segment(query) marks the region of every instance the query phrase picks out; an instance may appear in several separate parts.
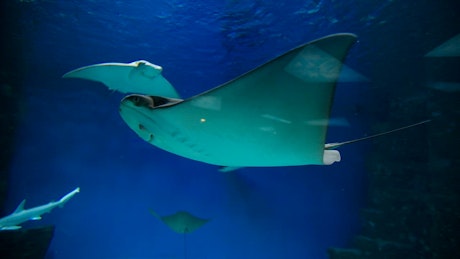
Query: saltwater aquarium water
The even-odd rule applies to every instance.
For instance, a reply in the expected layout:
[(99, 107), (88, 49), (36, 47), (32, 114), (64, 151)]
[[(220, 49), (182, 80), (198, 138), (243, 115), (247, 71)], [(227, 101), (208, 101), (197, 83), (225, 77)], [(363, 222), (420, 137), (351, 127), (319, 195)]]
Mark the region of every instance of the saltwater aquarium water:
[[(341, 148), (342, 161), (329, 166), (309, 166), (244, 168), (228, 173), (219, 172), (218, 167), (191, 160), (160, 150), (138, 137), (118, 115), (119, 103), (125, 94), (109, 90), (100, 83), (74, 79), (63, 79), (62, 75), (78, 67), (105, 62), (130, 62), (143, 59), (163, 67), (163, 74), (184, 98), (191, 97), (228, 81), (274, 58), (299, 45), (333, 33), (348, 32), (358, 35), (358, 41), (349, 52), (344, 64), (364, 77), (354, 82), (338, 81), (327, 138), (328, 142), (344, 141), (376, 133), (375, 123), (387, 123), (392, 128), (411, 124), (427, 117), (389, 121), (387, 96), (395, 92), (406, 93), (405, 86), (424, 88), (423, 55), (459, 32), (459, 28), (451, 23), (456, 15), (452, 4), (447, 1), (344, 1), (324, 0), (254, 1), (187, 1), (171, 0), (108, 1), (8, 0), (3, 6), (11, 9), (7, 17), (18, 22), (17, 29), (3, 33), (21, 44), (20, 60), (21, 94), (14, 139), (14, 151), (9, 170), (8, 197), (4, 213), (10, 214), (23, 199), (27, 199), (26, 208), (37, 206), (59, 198), (78, 187), (80, 191), (64, 207), (55, 209), (40, 220), (23, 223), (24, 229), (54, 224), (55, 230), (46, 258), (280, 258), (327, 258), (327, 248), (349, 246), (362, 227), (360, 211), (368, 202), (368, 191), (366, 165), (372, 142), (361, 142)], [(150, 209), (162, 217), (183, 211), (210, 220), (189, 234), (176, 233), (152, 214)], [(381, 161), (387, 160), (382, 153)]]

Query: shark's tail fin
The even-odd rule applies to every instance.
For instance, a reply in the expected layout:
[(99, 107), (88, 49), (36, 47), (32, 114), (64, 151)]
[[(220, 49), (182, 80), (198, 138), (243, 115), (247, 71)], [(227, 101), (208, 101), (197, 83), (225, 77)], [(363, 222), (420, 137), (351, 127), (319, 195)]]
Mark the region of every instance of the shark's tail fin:
[(66, 195), (61, 198), (58, 202), (59, 203), (59, 207), (63, 207), (63, 205), (71, 199), (75, 194), (80, 192), (80, 188), (78, 187)]

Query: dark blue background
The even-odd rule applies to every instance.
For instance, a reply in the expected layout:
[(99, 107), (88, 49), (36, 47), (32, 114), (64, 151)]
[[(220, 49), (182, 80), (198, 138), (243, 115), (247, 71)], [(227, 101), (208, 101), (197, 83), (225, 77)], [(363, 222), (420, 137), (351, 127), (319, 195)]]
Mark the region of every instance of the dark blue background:
[(104, 62), (129, 62), (144, 59), (164, 67), (163, 74), (184, 97), (189, 97), (227, 81), (273, 58), (298, 45), (332, 33), (351, 32), (359, 35), (359, 41), (350, 52), (346, 64), (371, 79), (369, 83), (342, 83), (338, 85), (332, 117), (347, 118), (351, 127), (330, 127), (328, 138), (330, 142), (346, 140), (372, 133), (368, 126), (375, 122), (385, 122), (386, 96), (409, 85), (417, 86), (423, 94), (423, 55), (437, 45), (458, 33), (449, 21), (457, 14), (448, 1), (337, 1), (331, 0), (291, 1), (108, 1), (53, 1), (38, 0), (20, 4), (23, 10), (22, 31), (16, 32), (24, 44), (24, 95), (21, 104), (21, 122), (16, 135), (16, 150), (12, 168), (8, 206), (11, 212), (23, 198), (27, 198), (26, 207), (37, 206), (59, 198), (77, 186), (81, 187), (81, 192), (64, 207), (44, 216), (41, 222), (28, 222), (25, 226), (56, 224), (56, 231), (47, 258), (182, 258), (184, 251), (183, 236), (173, 232), (148, 213), (148, 207), (165, 216), (182, 209), (212, 221), (193, 233), (186, 236), (186, 258), (326, 258), (326, 248), (333, 246), (346, 246), (360, 229), (359, 209), (365, 206), (366, 196), (365, 158), (369, 147), (364, 143), (342, 147), (342, 162), (328, 167), (311, 166), (276, 168), (247, 168), (228, 174), (218, 173), (216, 167), (188, 160), (157, 149), (140, 139), (124, 124), (117, 112), (121, 94), (109, 91), (100, 84), (86, 81), (60, 79), (64, 73), (81, 66)]

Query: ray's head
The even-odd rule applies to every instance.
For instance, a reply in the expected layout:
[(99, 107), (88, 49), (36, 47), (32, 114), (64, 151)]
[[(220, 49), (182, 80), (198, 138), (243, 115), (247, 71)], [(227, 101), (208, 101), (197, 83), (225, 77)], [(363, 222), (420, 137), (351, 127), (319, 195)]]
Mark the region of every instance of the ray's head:
[(127, 96), (121, 101), (119, 111), (122, 118), (128, 126), (142, 138), (149, 143), (154, 144), (154, 140), (158, 135), (169, 134), (168, 129), (167, 121), (161, 119), (159, 114), (154, 112), (158, 108), (165, 108), (181, 102), (181, 99), (175, 99), (156, 96), (150, 96), (134, 94)]
[(134, 64), (136, 68), (135, 71), (148, 78), (152, 79), (160, 75), (161, 75), (163, 68), (160, 66), (156, 65), (144, 60), (140, 60), (132, 63), (133, 64)]
[(122, 118), (131, 129), (135, 132), (143, 139), (148, 142), (152, 142), (154, 138), (155, 124), (152, 120), (149, 114), (155, 107), (155, 103), (154, 98), (150, 96), (138, 95), (129, 95), (124, 98), (121, 102), (119, 110), (120, 114)]

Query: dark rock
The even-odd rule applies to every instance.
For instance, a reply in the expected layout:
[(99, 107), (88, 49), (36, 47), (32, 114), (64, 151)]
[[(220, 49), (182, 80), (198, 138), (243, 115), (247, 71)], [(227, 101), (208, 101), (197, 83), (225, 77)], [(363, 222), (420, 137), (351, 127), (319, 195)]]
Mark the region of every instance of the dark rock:
[(36, 228), (30, 229), (23, 229), (11, 231), (0, 231), (0, 258), (5, 259), (15, 258), (28, 259), (26, 258), (35, 259), (44, 258), (54, 234), (54, 226), (49, 226), (47, 227)]

